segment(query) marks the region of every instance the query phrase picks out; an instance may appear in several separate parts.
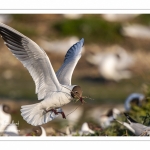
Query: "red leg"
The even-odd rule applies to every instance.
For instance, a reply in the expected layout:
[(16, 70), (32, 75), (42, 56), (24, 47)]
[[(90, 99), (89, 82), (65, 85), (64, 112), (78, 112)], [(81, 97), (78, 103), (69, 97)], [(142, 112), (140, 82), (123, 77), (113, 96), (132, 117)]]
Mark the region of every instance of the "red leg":
[(65, 112), (58, 112), (61, 113), (62, 116), (65, 120), (66, 118), (66, 117), (64, 113)]
[(61, 114), (64, 119), (66, 119), (66, 117), (64, 113), (64, 112), (57, 112), (57, 110), (55, 109), (51, 109), (47, 111), (46, 112), (46, 113), (50, 111), (53, 111), (55, 114), (56, 115), (59, 113)]
[(51, 109), (47, 111), (46, 112), (46, 113), (50, 111), (53, 111), (55, 114), (56, 116), (58, 113), (55, 109)]

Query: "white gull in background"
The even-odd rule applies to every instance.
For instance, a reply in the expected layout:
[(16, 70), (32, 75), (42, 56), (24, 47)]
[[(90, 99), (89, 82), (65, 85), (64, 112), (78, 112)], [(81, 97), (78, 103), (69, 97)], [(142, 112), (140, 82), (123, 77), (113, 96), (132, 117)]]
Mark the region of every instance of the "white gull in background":
[(129, 114), (124, 113), (125, 117), (126, 115), (127, 120), (129, 123), (118, 121), (120, 120), (116, 120), (116, 121), (124, 126), (137, 136), (141, 136), (148, 135), (149, 137), (150, 133), (150, 127), (144, 125), (137, 122), (128, 115)]
[(129, 111), (131, 108), (131, 106), (133, 103), (137, 105), (137, 106), (141, 106), (142, 101), (146, 98), (145, 97), (143, 94), (139, 93), (133, 93), (129, 95), (126, 99), (124, 104), (125, 108), (125, 111)]
[(86, 59), (89, 63), (93, 64), (98, 66), (99, 73), (106, 79), (109, 80), (113, 80), (118, 81), (122, 79), (126, 79), (131, 78), (131, 71), (129, 69), (133, 64), (134, 63), (134, 59), (121, 47), (119, 46), (115, 46), (116, 48), (116, 52), (114, 53), (110, 52), (106, 53), (99, 53), (92, 55), (88, 55)]
[(3, 136), (19, 136), (19, 131), (15, 123), (12, 123), (8, 125), (4, 131)]
[(150, 27), (148, 26), (146, 26), (138, 24), (130, 24), (132, 25), (127, 24), (125, 25), (123, 25), (122, 29), (122, 33), (125, 37), (126, 36), (137, 39), (146, 39), (150, 40)]
[(1, 104), (0, 107), (0, 133), (3, 133), (5, 129), (11, 122), (11, 110), (9, 106), (7, 105)]
[(113, 120), (118, 118), (117, 117), (122, 113), (116, 108), (112, 108), (114, 109), (110, 109), (107, 113), (106, 115), (101, 115), (98, 120), (98, 122), (101, 128), (102, 127), (104, 129), (110, 126), (112, 121), (115, 121)]
[(21, 114), (23, 118), (28, 123), (34, 126), (41, 125), (46, 123), (52, 120), (61, 114), (63, 118), (66, 118), (64, 113), (61, 107), (66, 104), (70, 102), (74, 99), (80, 100), (83, 104), (82, 94), (82, 90), (80, 86), (76, 85), (71, 85), (71, 80), (74, 69), (79, 60), (81, 56), (82, 47), (84, 42), (83, 38), (69, 49), (65, 57), (63, 65), (59, 69), (55, 75), (55, 73), (52, 66), (50, 61), (44, 50), (40, 48), (37, 44), (27, 37), (14, 29), (0, 22), (0, 33), (7, 47), (28, 70), (34, 81), (36, 86), (36, 93), (38, 96), (38, 100), (43, 100), (38, 103), (30, 105), (26, 105), (21, 107)]
[[(43, 49), (48, 52), (55, 53), (59, 55), (63, 55), (66, 54), (67, 50), (73, 45), (79, 41), (79, 38), (75, 36), (71, 36), (73, 37), (68, 37), (62, 40), (58, 40), (50, 41), (42, 39), (43, 40), (39, 40), (39, 42)], [(82, 49), (82, 53), (84, 53), (84, 46)]]
[(82, 124), (81, 130), (79, 131), (79, 135), (84, 136), (85, 135), (94, 134), (95, 132), (89, 128), (88, 124), (89, 123), (85, 122)]
[(101, 16), (106, 20), (112, 22), (125, 22), (133, 19), (139, 15), (140, 14), (102, 14)]

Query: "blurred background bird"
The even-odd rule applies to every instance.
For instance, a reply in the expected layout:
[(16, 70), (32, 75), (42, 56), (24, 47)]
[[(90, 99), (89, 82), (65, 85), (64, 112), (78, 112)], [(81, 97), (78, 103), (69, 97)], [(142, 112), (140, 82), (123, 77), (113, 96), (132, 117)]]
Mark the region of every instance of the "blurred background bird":
[(11, 118), (12, 120), (11, 116), (11, 112), (12, 112), (10, 107), (8, 105), (2, 104), (0, 106), (0, 132), (3, 133), (6, 127), (11, 123)]
[(118, 121), (120, 120), (116, 120), (116, 121), (124, 126), (132, 132), (137, 136), (146, 136), (144, 135), (149, 136), (150, 134), (150, 130), (149, 132), (150, 128), (150, 127), (148, 127), (144, 125), (137, 122), (128, 115), (129, 114), (124, 113), (125, 117), (126, 115), (127, 120), (129, 123)]
[(133, 58), (128, 54), (127, 53), (123, 48), (117, 45), (118, 46), (113, 47), (113, 50), (115, 47), (115, 52), (111, 52), (105, 53), (106, 52), (101, 53), (97, 53), (93, 55), (88, 55), (86, 59), (87, 59), (87, 61), (95, 65), (97, 65), (100, 75), (102, 75), (105, 79), (110, 80), (118, 81), (122, 79), (126, 79), (131, 78), (132, 74), (130, 70), (128, 69), (133, 65), (134, 61)]

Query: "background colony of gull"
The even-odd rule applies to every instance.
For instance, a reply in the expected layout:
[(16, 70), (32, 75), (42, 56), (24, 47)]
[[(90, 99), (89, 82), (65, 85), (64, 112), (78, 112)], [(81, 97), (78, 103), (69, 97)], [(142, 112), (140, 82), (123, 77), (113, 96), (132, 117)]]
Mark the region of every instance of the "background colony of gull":
[[(12, 55), (3, 42), (3, 39), (0, 40), (0, 48), (1, 52), (0, 61), (0, 82), (2, 86), (0, 90), (0, 135), (3, 136), (114, 136), (150, 136), (150, 119), (148, 110), (149, 100), (149, 72), (150, 68), (148, 64), (150, 44), (150, 29), (146, 22), (150, 23), (150, 15), (144, 16), (144, 17), (140, 14), (122, 14), (118, 15), (114, 14), (89, 15), (75, 14), (51, 15), (41, 15), (41, 18), (36, 15), (8, 15), (0, 14), (0, 22), (12, 27), (36, 42), (46, 53), (49, 57), (54, 70), (58, 70), (60, 65), (62, 64), (65, 56), (70, 47), (79, 42), (82, 37), (84, 38), (85, 42), (82, 48), (81, 58), (74, 71), (72, 82), (76, 85), (81, 85), (85, 102), (86, 103), (72, 102), (62, 107), (66, 115), (66, 119), (63, 119), (61, 114), (55, 119), (43, 124), (35, 126), (30, 125), (22, 118), (20, 110), (21, 106), (36, 103), (36, 95), (34, 95), (34, 83), (28, 73), (17, 59)], [(110, 24), (106, 29), (106, 34), (111, 31), (113, 43), (109, 42), (109, 38), (105, 39), (105, 35), (101, 38), (106, 40), (99, 44), (100, 40), (96, 35), (92, 35), (92, 30), (88, 25), (82, 28), (83, 22), (88, 18), (92, 18), (91, 20), (94, 22), (93, 18), (101, 19), (102, 28), (108, 24)], [(78, 33), (81, 26), (81, 32), (86, 33), (89, 31), (89, 35), (64, 34), (62, 27), (66, 25), (62, 20), (66, 20), (70, 25), (66, 27), (69, 31), (69, 26), (72, 26), (71, 28), (77, 28), (77, 23), (79, 23)], [(121, 27), (119, 31), (111, 30), (111, 25), (117, 26)], [(120, 38), (114, 36), (112, 32), (119, 32)], [(53, 23), (61, 21), (65, 24), (57, 25)], [(9, 39), (9, 34), (6, 30), (6, 35), (8, 38), (5, 42)], [(56, 32), (52, 30), (53, 24), (55, 27)], [(25, 27), (33, 29), (25, 31)], [(63, 32), (64, 36), (63, 36), (58, 32)], [(40, 31), (39, 35), (34, 33)], [(94, 43), (95, 38), (98, 42)]]

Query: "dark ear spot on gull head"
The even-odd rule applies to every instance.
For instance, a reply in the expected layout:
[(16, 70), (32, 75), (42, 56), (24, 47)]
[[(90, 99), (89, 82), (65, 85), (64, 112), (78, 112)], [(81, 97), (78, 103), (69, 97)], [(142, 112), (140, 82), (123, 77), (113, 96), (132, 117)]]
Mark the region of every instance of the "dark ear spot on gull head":
[(3, 107), (3, 111), (6, 113), (10, 114), (11, 112), (11, 110), (9, 106), (4, 104)]

